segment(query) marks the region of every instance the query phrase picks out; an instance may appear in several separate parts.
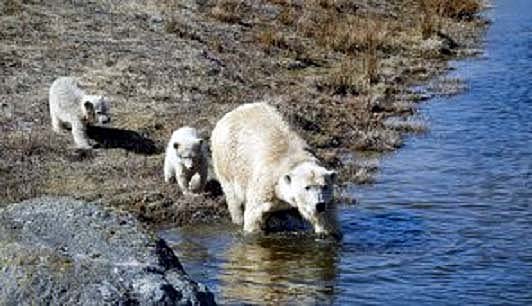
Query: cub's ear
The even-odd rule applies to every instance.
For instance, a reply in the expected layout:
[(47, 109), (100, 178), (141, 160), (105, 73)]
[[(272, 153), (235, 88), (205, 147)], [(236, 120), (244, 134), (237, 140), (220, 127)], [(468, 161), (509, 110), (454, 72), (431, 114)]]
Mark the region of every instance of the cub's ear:
[(87, 122), (91, 122), (89, 123), (95, 122), (95, 116), (94, 105), (89, 101), (85, 101), (83, 104), (83, 119)]
[(179, 143), (175, 142), (173, 145), (173, 148), (177, 150), (179, 147)]
[(291, 182), (292, 180), (290, 175), (288, 174), (287, 174), (283, 176), (283, 181), (287, 184), (291, 184)]

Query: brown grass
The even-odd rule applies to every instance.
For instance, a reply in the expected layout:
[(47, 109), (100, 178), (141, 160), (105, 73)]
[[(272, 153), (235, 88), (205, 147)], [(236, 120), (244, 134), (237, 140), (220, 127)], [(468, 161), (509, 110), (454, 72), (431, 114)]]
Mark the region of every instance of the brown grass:
[(346, 57), (342, 62), (338, 63), (338, 66), (330, 71), (327, 75), (318, 82), (318, 86), (320, 90), (336, 95), (358, 95), (365, 91), (367, 87), (367, 83), (364, 77), (364, 63), (353, 57)]
[(444, 0), (439, 0), (439, 12), (442, 17), (446, 17), (460, 19), (470, 19), (482, 9), (482, 6), (479, 0), (450, 0), (442, 1)]
[(4, 0), (2, 12), (6, 15), (12, 16), (21, 14), (23, 9), (22, 1), (20, 0)]
[[(402, 133), (415, 129), (413, 123), (385, 124), (386, 118), (414, 113), (416, 94), (409, 92), (408, 87), (444, 70), (443, 57), (428, 57), (424, 49), (419, 20), (419, 0), (334, 1), (246, 0), (208, 0), (189, 5), (177, 0), (151, 1), (129, 0), (119, 5), (109, 0), (65, 2), (57, 0), (24, 2), (9, 0), (0, 3), (2, 11), (10, 4), (13, 15), (23, 9), (25, 18), (14, 18), (6, 14), (0, 16), (0, 68), (3, 78), (0, 84), (0, 99), (7, 107), (16, 106), (9, 117), (0, 115), (0, 204), (45, 194), (73, 196), (91, 200), (97, 199), (137, 213), (146, 219), (181, 223), (195, 216), (226, 216), (222, 199), (208, 195), (192, 199), (181, 196), (172, 185), (163, 185), (161, 171), (164, 154), (157, 150), (144, 153), (122, 146), (109, 146), (87, 152), (73, 150), (71, 134), (57, 135), (50, 131), (47, 91), (53, 79), (60, 75), (79, 76), (88, 89), (108, 93), (113, 101), (113, 127), (136, 137), (152, 140), (158, 149), (163, 147), (173, 130), (184, 125), (195, 126), (206, 137), (222, 115), (242, 103), (281, 96), (271, 101), (311, 145), (326, 164), (342, 171), (345, 181), (369, 181), (374, 168), (345, 166), (342, 156), (355, 150), (380, 151), (392, 150), (402, 144)], [(426, 31), (436, 43), (440, 37), (431, 33), (441, 30), (455, 40), (474, 36), (457, 34), (472, 30), (477, 25), (460, 16), (475, 7), (453, 5), (440, 11), (428, 9), (426, 14), (436, 14), (427, 22), (439, 24)], [(160, 21), (154, 21), (153, 16), (161, 16)], [(437, 56), (439, 49), (431, 50)]]
[(420, 25), (423, 38), (425, 39), (441, 29), (442, 18), (451, 18), (459, 20), (470, 20), (483, 8), (479, 0), (418, 0), (421, 12), (421, 18)]
[(223, 22), (230, 23), (236, 23), (240, 22), (245, 15), (249, 10), (245, 1), (241, 0), (217, 0), (216, 3), (210, 12), (211, 16)]
[(290, 47), (289, 43), (286, 38), (282, 32), (275, 32), (271, 29), (267, 29), (260, 32), (256, 35), (255, 40), (264, 47), (264, 49), (267, 53), (271, 53), (273, 48), (285, 49), (289, 49)]

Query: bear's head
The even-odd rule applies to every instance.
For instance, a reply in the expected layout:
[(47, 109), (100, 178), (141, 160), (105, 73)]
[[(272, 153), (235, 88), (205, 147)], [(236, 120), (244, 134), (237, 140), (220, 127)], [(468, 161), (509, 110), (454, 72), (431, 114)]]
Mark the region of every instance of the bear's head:
[(313, 162), (305, 162), (298, 165), (285, 174), (280, 177), (278, 184), (278, 196), (283, 200), (292, 206), (297, 208), (303, 217), (308, 220), (319, 218), (319, 215), (333, 208), (333, 189), (336, 179), (336, 172), (327, 169)]
[(188, 139), (185, 141), (177, 141), (173, 143), (173, 147), (178, 158), (183, 164), (187, 169), (191, 169), (201, 163), (203, 140), (204, 139), (198, 138), (194, 139)]
[(96, 124), (105, 125), (109, 124), (111, 120), (110, 111), (110, 104), (108, 98), (103, 96), (93, 95), (85, 95), (82, 99), (82, 103), (83, 117), (84, 121), (89, 124)]

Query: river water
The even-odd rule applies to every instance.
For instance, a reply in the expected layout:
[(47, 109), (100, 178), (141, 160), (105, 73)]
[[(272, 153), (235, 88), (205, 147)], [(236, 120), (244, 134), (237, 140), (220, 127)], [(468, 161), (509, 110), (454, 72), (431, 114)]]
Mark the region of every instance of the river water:
[(376, 184), (369, 186), (355, 186), (350, 190), (359, 201), (358, 205), (341, 208), (340, 218), (345, 236), (340, 245), (307, 237), (289, 237), (275, 236), (251, 240), (242, 237), (238, 228), (219, 225), (169, 230), (161, 233), (174, 247), (185, 268), (193, 278), (208, 285), (222, 304), (393, 304), (399, 305), (424, 304), (532, 304), (532, 0), (500, 0), (489, 13), (494, 22), (487, 33), (485, 56), (453, 63), (454, 74), (467, 81), (470, 90), (457, 96), (434, 99), (422, 107), (421, 113), (430, 119), (430, 130), (426, 135), (410, 137), (399, 152), (383, 157)]

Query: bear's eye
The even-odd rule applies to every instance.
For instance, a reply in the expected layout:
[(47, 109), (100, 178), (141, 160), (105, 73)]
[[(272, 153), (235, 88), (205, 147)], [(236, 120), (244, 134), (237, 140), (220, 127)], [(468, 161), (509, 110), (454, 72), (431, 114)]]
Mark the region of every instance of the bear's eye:
[(305, 190), (308, 191), (312, 188), (309, 186), (305, 186)]

